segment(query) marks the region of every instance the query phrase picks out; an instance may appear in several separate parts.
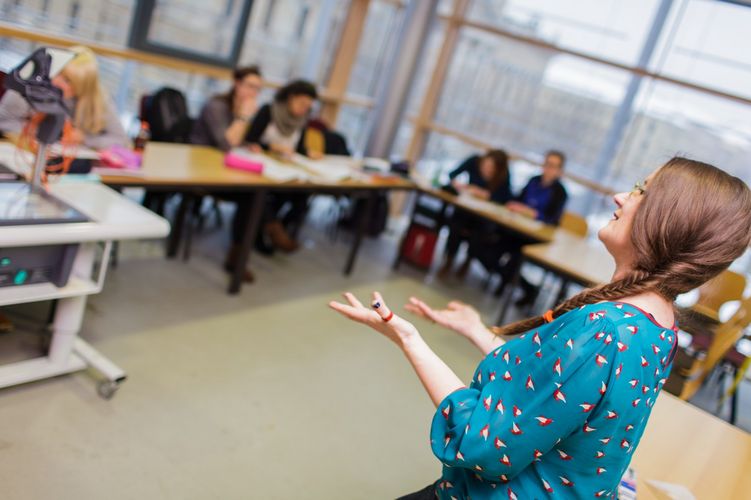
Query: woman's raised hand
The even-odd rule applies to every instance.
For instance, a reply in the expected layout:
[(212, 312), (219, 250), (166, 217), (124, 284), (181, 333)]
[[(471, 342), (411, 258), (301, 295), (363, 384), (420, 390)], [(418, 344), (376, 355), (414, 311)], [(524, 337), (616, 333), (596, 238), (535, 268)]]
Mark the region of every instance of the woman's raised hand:
[(443, 309), (433, 309), (421, 300), (415, 297), (411, 297), (405, 307), (409, 311), (415, 314), (456, 332), (470, 339), (471, 339), (479, 333), (486, 333), (487, 329), (482, 321), (479, 313), (476, 309), (469, 305), (459, 301), (452, 301)]
[(372, 296), (372, 303), (368, 306), (363, 305), (353, 294), (348, 292), (343, 294), (348, 304), (331, 301), (328, 306), (351, 320), (361, 323), (372, 328), (385, 336), (402, 348), (407, 341), (419, 338), (419, 333), (414, 325), (392, 312), (378, 292), (374, 292)]

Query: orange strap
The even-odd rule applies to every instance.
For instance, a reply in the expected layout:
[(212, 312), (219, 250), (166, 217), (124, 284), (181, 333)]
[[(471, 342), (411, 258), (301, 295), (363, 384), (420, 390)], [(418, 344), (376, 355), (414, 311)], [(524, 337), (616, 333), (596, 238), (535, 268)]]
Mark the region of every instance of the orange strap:
[(546, 323), (550, 323), (554, 320), (553, 315), (553, 310), (549, 310), (545, 312), (542, 317)]

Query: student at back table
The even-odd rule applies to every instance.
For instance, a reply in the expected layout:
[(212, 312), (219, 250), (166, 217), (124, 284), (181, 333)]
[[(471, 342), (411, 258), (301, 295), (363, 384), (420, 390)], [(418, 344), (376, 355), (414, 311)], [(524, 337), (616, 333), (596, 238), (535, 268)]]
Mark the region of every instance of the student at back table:
[[(93, 52), (87, 47), (78, 46), (69, 48), (75, 55), (52, 80), (52, 84), (61, 90), (64, 100), (73, 113), (71, 120), (73, 131), (68, 141), (95, 149), (105, 149), (113, 145), (128, 146), (130, 142), (118, 118), (114, 104), (107, 96), (100, 83), (96, 58)], [(19, 93), (11, 90), (6, 92), (0, 101), (0, 131), (8, 133), (20, 133), (35, 113), (33, 109)]]
[[(560, 180), (566, 160), (564, 153), (556, 150), (551, 150), (546, 153), (542, 169), (542, 174), (531, 178), (520, 194), (507, 203), (506, 207), (510, 210), (551, 225), (558, 225), (568, 197), (565, 189)], [(506, 231), (495, 232), (489, 239), (486, 235), (476, 235), (470, 246), (470, 255), (478, 259), (488, 270), (500, 272), (502, 281), (496, 292), (499, 296), (518, 268), (521, 258), (521, 247), (528, 242)], [(535, 287), (522, 279), (521, 284), (525, 292), (524, 296), (516, 304), (525, 305), (531, 303), (536, 295)], [(508, 255), (507, 261), (502, 266), (499, 261), (504, 255)]]
[[(237, 67), (233, 73), (233, 85), (228, 92), (211, 97), (204, 106), (193, 127), (190, 137), (191, 143), (214, 147), (226, 151), (243, 144), (251, 122), (258, 108), (257, 99), (262, 87), (261, 72), (259, 66)], [(242, 242), (244, 231), (248, 222), (247, 218), (252, 197), (247, 194), (231, 192), (216, 192), (215, 195), (224, 200), (236, 203), (231, 232), (231, 244), (225, 260), (225, 270), (232, 272)], [(245, 282), (252, 282), (255, 276), (247, 268), (242, 275)]]
[[(498, 149), (489, 151), (483, 155), (474, 155), (468, 158), (449, 174), (451, 185), (449, 189), (459, 193), (467, 194), (479, 199), (493, 201), (497, 203), (505, 203), (511, 198), (510, 179), (508, 163), (508, 156), (505, 151)], [(439, 277), (444, 278), (448, 277), (453, 268), (454, 260), (462, 241), (469, 241), (476, 234), (484, 233), (493, 228), (486, 221), (475, 215), (457, 208), (448, 222), (449, 230), (449, 236), (446, 245), (444, 260), (442, 267), (439, 272)], [(468, 257), (461, 266), (458, 274), (462, 276), (467, 272), (470, 261)], [(466, 183), (460, 182), (458, 176), (465, 173), (469, 176)]]

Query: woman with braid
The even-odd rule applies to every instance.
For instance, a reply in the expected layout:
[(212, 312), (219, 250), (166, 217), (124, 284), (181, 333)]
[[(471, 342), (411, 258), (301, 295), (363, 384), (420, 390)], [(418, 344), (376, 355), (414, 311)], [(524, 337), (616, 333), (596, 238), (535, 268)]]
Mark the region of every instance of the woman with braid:
[(677, 157), (670, 160), (629, 193), (616, 194), (614, 216), (598, 235), (615, 260), (616, 270), (610, 283), (586, 290), (541, 316), (488, 330), (475, 309), (454, 301), (437, 311), (413, 297), (406, 307), (409, 311), (455, 331), (475, 344), (485, 356), (468, 387), (432, 352), (413, 325), (391, 312), (378, 294), (372, 308), (364, 307), (352, 294), (344, 294), (349, 304), (331, 303), (333, 309), (382, 333), (402, 349), (437, 408), (430, 435), (433, 454), (444, 464), (442, 478), (426, 488), (403, 499), (616, 498), (618, 483), (637, 447), (658, 394), (670, 372), (677, 341), (673, 302), (677, 295), (695, 289), (725, 269), (746, 250), (751, 240), (751, 190), (741, 181), (708, 164)]

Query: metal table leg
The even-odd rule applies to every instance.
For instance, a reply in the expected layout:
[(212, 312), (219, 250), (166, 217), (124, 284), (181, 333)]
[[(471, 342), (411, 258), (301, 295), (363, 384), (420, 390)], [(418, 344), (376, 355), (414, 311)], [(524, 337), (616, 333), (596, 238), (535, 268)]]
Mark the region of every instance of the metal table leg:
[(249, 261), (250, 252), (254, 242), (257, 237), (264, 209), (266, 197), (266, 189), (255, 191), (253, 202), (249, 204), (248, 211), (247, 224), (244, 233), (240, 251), (236, 258), (228, 289), (228, 293), (233, 295), (239, 293), (242, 285), (244, 272)]
[(360, 215), (360, 219), (358, 222), (356, 232), (344, 270), (344, 275), (349, 276), (353, 270), (356, 259), (365, 231), (366, 225), (371, 218), (377, 194), (378, 192), (374, 191), (368, 194), (364, 210)]
[(497, 323), (499, 326), (504, 324), (506, 315), (509, 308), (515, 290), (519, 284), (521, 277), (521, 270), (525, 260), (522, 254), (521, 259), (513, 275), (511, 282), (507, 288), (502, 304)]

